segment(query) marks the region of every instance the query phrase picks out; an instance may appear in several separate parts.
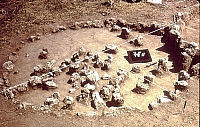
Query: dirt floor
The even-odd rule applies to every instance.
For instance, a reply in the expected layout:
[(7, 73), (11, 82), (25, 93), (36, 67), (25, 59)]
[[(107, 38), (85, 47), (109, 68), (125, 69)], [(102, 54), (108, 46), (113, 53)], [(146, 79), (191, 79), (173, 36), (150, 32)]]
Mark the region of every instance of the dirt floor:
[[(104, 19), (110, 17), (121, 17), (129, 21), (139, 21), (146, 22), (151, 21), (166, 22), (170, 21), (173, 14), (180, 10), (184, 10), (184, 5), (190, 6), (196, 3), (191, 1), (184, 3), (180, 3), (176, 1), (164, 1), (164, 5), (155, 6), (155, 5), (140, 3), (127, 3), (122, 1), (113, 8), (108, 8), (104, 7), (100, 8), (97, 2), (84, 3), (82, 7), (79, 2), (75, 7), (81, 7), (80, 10), (76, 8), (69, 8), (77, 11), (77, 15), (74, 10), (72, 11), (75, 16), (68, 21), (67, 20), (70, 16), (59, 21), (57, 16), (51, 17), (54, 23), (46, 23), (30, 27), (30, 31), (23, 33), (24, 27), (23, 29), (19, 28), (18, 31), (23, 30), (18, 35), (12, 31), (9, 36), (2, 34), (4, 38), (9, 39), (5, 43), (1, 43), (0, 58), (0, 64), (6, 60), (10, 51), (15, 51), (18, 46), (20, 49), (17, 53), (18, 59), (15, 63), (15, 69), (8, 75), (12, 86), (27, 81), (33, 71), (33, 67), (39, 63), (44, 64), (49, 60), (56, 59), (56, 66), (66, 58), (70, 58), (72, 53), (76, 51), (82, 46), (87, 49), (95, 53), (102, 52), (106, 44), (120, 44), (126, 41), (118, 37), (119, 32), (109, 32), (109, 30), (105, 28), (95, 29), (88, 29), (72, 30), (68, 29), (64, 31), (54, 34), (50, 33), (51, 24), (63, 24), (66, 26), (75, 21), (81, 21), (91, 19)], [(112, 127), (116, 126), (120, 127), (124, 126), (141, 127), (195, 127), (199, 126), (199, 79), (192, 77), (189, 81), (190, 85), (188, 91), (182, 92), (181, 91), (180, 96), (188, 101), (185, 111), (183, 108), (184, 102), (179, 99), (172, 102), (163, 104), (154, 110), (150, 111), (148, 109), (148, 104), (151, 102), (156, 100), (157, 96), (161, 94), (162, 90), (158, 86), (153, 86), (145, 95), (137, 94), (131, 91), (135, 88), (136, 83), (143, 80), (143, 76), (147, 74), (151, 74), (151, 71), (156, 68), (156, 65), (145, 69), (146, 63), (135, 64), (141, 67), (142, 72), (138, 74), (129, 73), (129, 79), (122, 84), (121, 88), (121, 92), (125, 100), (124, 106), (129, 106), (137, 108), (126, 113), (115, 116), (95, 116), (91, 117), (87, 116), (76, 116), (69, 112), (61, 117), (58, 112), (47, 114), (31, 110), (17, 110), (17, 105), (13, 104), (1, 96), (0, 99), (0, 126), (9, 127), (15, 126), (18, 127), (28, 126), (32, 127), (39, 126), (62, 126), (93, 126)], [(159, 58), (166, 58), (168, 60), (168, 67), (170, 72), (160, 78), (154, 76), (154, 82), (166, 89), (173, 91), (174, 89), (173, 83), (177, 80), (177, 76), (178, 74), (173, 71), (173, 61), (169, 60), (169, 54), (162, 49), (161, 36), (151, 35), (146, 35), (143, 41), (145, 46), (141, 47), (135, 47), (128, 43), (119, 47), (119, 52), (113, 56), (114, 60), (111, 66), (111, 70), (106, 73), (116, 77), (116, 71), (121, 68), (131, 71), (132, 65), (123, 57), (127, 55), (127, 51), (135, 49), (149, 49), (153, 62), (157, 62)], [(68, 92), (71, 87), (67, 82), (70, 77), (63, 72), (60, 76), (56, 77), (57, 89), (47, 91), (47, 90), (38, 89), (32, 90), (18, 96), (17, 99), (34, 104), (34, 105), (41, 106), (46, 98), (50, 96), (54, 92), (60, 92), (62, 99), (67, 95), (75, 96), (81, 91), (78, 91), (72, 95), (68, 93)], [(182, 37), (188, 41), (193, 41), (199, 43), (199, 15), (196, 15), (193, 19), (189, 21), (182, 33)], [(77, 103), (72, 111), (79, 112), (96, 111), (91, 106), (87, 106)], [(31, 43), (26, 41), (27, 36), (37, 32), (42, 33), (41, 40)], [(38, 56), (42, 48), (47, 48), (49, 52), (49, 57), (45, 60), (38, 59)], [(131, 30), (132, 38), (137, 37), (140, 33)], [(30, 4), (39, 4), (37, 0), (25, 4), (25, 9)], [(109, 12), (108, 16), (101, 16), (102, 11)], [(99, 74), (101, 76), (106, 72), (95, 69)], [(108, 83), (106, 81), (102, 82), (99, 82), (100, 87)], [(13, 24), (17, 20), (14, 18), (9, 25), (13, 26)], [(102, 58), (106, 57), (107, 53), (101, 53)], [(18, 43), (22, 40), (25, 40), (25, 45)], [(34, 6), (30, 6), (30, 10), (34, 10)], [(81, 9), (87, 11), (80, 14)], [(59, 16), (65, 16), (70, 14), (64, 14)], [(76, 5), (71, 4), (69, 5), (74, 7)], [(139, 9), (141, 13), (137, 13)], [(30, 56), (26, 57), (27, 53)], [(16, 71), (19, 73), (14, 74)], [(20, 25), (20, 23), (15, 26)]]

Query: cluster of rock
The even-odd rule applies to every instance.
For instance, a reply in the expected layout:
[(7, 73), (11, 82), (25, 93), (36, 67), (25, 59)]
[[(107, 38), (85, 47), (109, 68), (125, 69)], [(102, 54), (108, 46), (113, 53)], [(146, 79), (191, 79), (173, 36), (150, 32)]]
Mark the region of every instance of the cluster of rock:
[(69, 28), (76, 30), (83, 28), (102, 28), (104, 25), (102, 21), (100, 20), (95, 20), (91, 21), (86, 21), (76, 22)]
[(152, 110), (162, 103), (164, 103), (176, 100), (179, 96), (178, 95), (179, 91), (183, 91), (187, 89), (188, 89), (188, 85), (189, 85), (187, 81), (190, 79), (190, 75), (186, 72), (187, 71), (181, 70), (178, 75), (178, 79), (174, 84), (175, 91), (174, 92), (165, 90), (164, 89), (163, 94), (158, 96), (157, 101), (155, 101), (149, 104), (148, 106), (149, 110)]
[(152, 110), (159, 106), (161, 103), (165, 103), (173, 101), (177, 99), (177, 97), (176, 93), (170, 91), (164, 90), (163, 93), (164, 94), (162, 94), (157, 97), (157, 101), (155, 101), (151, 102), (148, 106), (149, 110)]
[[(175, 25), (171, 26), (172, 27), (165, 28), (165, 32), (162, 38), (162, 42), (164, 42), (166, 47), (166, 48), (170, 49), (171, 54), (175, 56), (176, 56), (177, 59), (176, 60), (178, 65), (180, 65), (179, 70), (184, 70), (188, 72), (189, 71), (191, 66), (196, 64), (200, 61), (198, 61), (200, 52), (198, 44), (195, 42), (188, 42), (184, 40), (181, 36), (181, 27), (184, 27), (184, 24), (190, 17), (191, 16), (190, 13), (186, 12), (179, 12), (175, 15), (174, 16), (174, 21)], [(180, 24), (181, 21), (183, 24)]]
[(52, 33), (56, 33), (61, 31), (66, 30), (66, 27), (61, 25), (59, 25), (57, 26), (52, 29)]
[(29, 37), (29, 41), (32, 42), (36, 42), (34, 41), (40, 40), (40, 34), (36, 34), (38, 35), (33, 35)]
[(71, 111), (72, 107), (73, 103), (74, 105), (74, 101), (73, 97), (69, 96), (65, 96), (63, 100), (61, 101), (60, 93), (59, 92), (55, 92), (49, 97), (45, 99), (47, 100), (45, 100), (43, 105), (41, 106), (40, 110), (45, 111), (51, 111), (51, 109), (49, 108), (53, 107), (60, 106), (60, 104), (61, 102), (63, 106), (62, 108), (66, 109), (70, 109)]
[(144, 77), (144, 81), (142, 82), (138, 82), (136, 85), (136, 89), (135, 87), (133, 91), (140, 94), (145, 94), (150, 88), (151, 85), (152, 87), (153, 80), (153, 76), (149, 74), (150, 75), (145, 75)]

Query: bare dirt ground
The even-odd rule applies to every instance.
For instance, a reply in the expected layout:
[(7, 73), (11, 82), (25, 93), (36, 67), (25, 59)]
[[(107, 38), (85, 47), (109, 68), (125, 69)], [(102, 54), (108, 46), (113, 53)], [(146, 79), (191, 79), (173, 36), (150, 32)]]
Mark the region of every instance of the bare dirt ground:
[[(153, 66), (149, 68), (144, 68), (145, 64), (138, 64), (142, 69), (141, 74), (135, 74), (129, 73), (130, 77), (121, 87), (121, 92), (125, 100), (125, 106), (130, 106), (138, 108), (139, 110), (136, 109), (127, 113), (111, 117), (103, 116), (84, 117), (71, 115), (70, 112), (62, 117), (58, 117), (53, 114), (43, 114), (39, 112), (28, 110), (24, 111), (16, 110), (16, 105), (12, 104), (1, 96), (0, 99), (0, 126), (12, 127), (13, 126), (28, 126), (32, 127), (39, 126), (97, 126), (107, 127), (110, 126), (157, 127), (161, 127), (165, 126), (170, 127), (195, 127), (199, 126), (199, 79), (192, 78), (189, 82), (189, 90), (180, 94), (180, 96), (189, 101), (185, 110), (183, 108), (184, 101), (178, 100), (169, 103), (163, 104), (153, 111), (148, 111), (147, 105), (156, 99), (156, 97), (162, 93), (161, 89), (154, 85), (146, 95), (139, 95), (131, 91), (135, 86), (137, 82), (142, 80), (144, 75), (149, 74), (157, 66)], [(108, 44), (119, 44), (126, 41), (116, 36), (121, 33), (114, 33), (110, 32), (106, 29), (94, 29), (68, 30), (54, 34), (49, 34), (50, 26), (46, 24), (42, 24), (35, 27), (36, 31), (44, 34), (39, 41), (32, 43), (28, 43), (25, 45), (19, 44), (20, 40), (26, 40), (22, 37), (34, 33), (30, 31), (26, 34), (22, 33), (18, 35), (14, 34), (10, 37), (3, 35), (4, 37), (9, 38), (9, 44), (1, 43), (2, 49), (0, 52), (1, 58), (1, 63), (3, 63), (7, 57), (10, 51), (14, 51), (18, 47), (22, 47), (17, 53), (19, 57), (15, 64), (13, 72), (18, 71), (20, 72), (17, 74), (10, 73), (9, 78), (12, 86), (28, 80), (32, 71), (33, 73), (33, 67), (39, 63), (45, 64), (49, 60), (55, 59), (57, 64), (66, 58), (70, 58), (71, 54), (82, 46), (88, 50), (90, 50), (95, 53), (100, 51)], [(73, 21), (79, 21), (91, 19), (103, 19), (109, 17), (121, 17), (129, 21), (134, 21), (136, 20), (146, 22), (151, 21), (166, 22), (170, 21), (173, 14), (179, 10), (184, 9), (182, 4), (175, 4), (169, 1), (167, 6), (157, 6), (141, 3), (131, 3), (121, 2), (121, 6), (117, 5), (113, 9), (102, 7), (98, 11), (94, 11), (98, 6), (92, 2), (87, 4), (83, 8), (90, 14), (86, 13), (78, 14), (70, 19)], [(159, 50), (163, 45), (161, 42), (161, 37), (153, 35), (149, 35), (144, 38), (144, 47), (137, 48), (129, 44), (122, 45), (119, 49), (118, 54), (114, 55), (114, 60), (111, 69), (108, 73), (114, 76), (119, 68), (123, 68), (130, 71), (132, 66), (123, 57), (127, 55), (126, 51), (136, 49), (149, 49), (152, 59), (156, 62), (160, 58), (168, 58), (169, 54), (166, 52)], [(46, 98), (56, 91), (60, 92), (62, 98), (63, 96), (70, 95), (68, 91), (71, 86), (67, 82), (70, 77), (63, 73), (60, 76), (56, 77), (57, 89), (48, 91), (40, 89), (32, 90), (18, 96), (17, 99), (35, 104), (39, 106), (43, 103)], [(194, 41), (199, 43), (199, 15), (190, 20), (182, 34), (183, 38), (188, 41)], [(177, 80), (177, 74), (172, 71), (162, 78), (154, 77), (154, 81), (164, 88), (174, 91), (173, 82)], [(95, 110), (89, 106), (78, 104), (74, 108), (74, 112), (81, 112)], [(42, 60), (38, 59), (39, 52), (43, 48), (47, 48), (49, 51), (49, 56), (47, 60)], [(53, 17), (55, 24), (70, 24), (70, 21), (64, 18), (62, 20), (58, 21), (57, 17)], [(170, 70), (173, 70), (172, 61), (168, 61), (168, 66)], [(106, 11), (110, 12), (108, 16), (103, 16), (99, 13)], [(131, 31), (132, 37), (136, 37), (140, 33)], [(100, 76), (105, 72), (95, 69), (99, 72)], [(107, 82), (99, 82), (100, 86), (104, 85)], [(101, 57), (105, 58), (107, 54), (103, 53)], [(189, 5), (193, 4), (191, 1), (186, 3)], [(25, 57), (28, 52), (29, 57)], [(141, 13), (137, 13), (139, 9)], [(73, 96), (77, 95), (78, 91)]]

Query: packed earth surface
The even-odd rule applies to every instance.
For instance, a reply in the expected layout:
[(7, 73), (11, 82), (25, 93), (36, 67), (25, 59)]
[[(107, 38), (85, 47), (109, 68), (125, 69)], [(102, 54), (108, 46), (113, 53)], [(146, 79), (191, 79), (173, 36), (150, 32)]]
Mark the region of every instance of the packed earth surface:
[[(1, 20), (0, 25), (0, 93), (0, 127), (44, 127), (48, 126), (52, 127), (57, 126), (62, 127), (75, 126), (120, 127), (124, 126), (131, 127), (199, 127), (199, 56), (200, 52), (199, 47), (199, 2), (195, 0), (182, 1), (178, 0), (163, 0), (161, 4), (153, 4), (140, 0), (73, 0), (13, 0), (12, 4), (5, 0), (0, 3), (1, 10), (0, 17)], [(152, 62), (132, 63), (129, 61), (127, 51), (138, 50), (142, 50), (147, 48), (152, 58)], [(181, 14), (188, 14), (185, 19)], [(41, 81), (37, 80), (42, 77)]]

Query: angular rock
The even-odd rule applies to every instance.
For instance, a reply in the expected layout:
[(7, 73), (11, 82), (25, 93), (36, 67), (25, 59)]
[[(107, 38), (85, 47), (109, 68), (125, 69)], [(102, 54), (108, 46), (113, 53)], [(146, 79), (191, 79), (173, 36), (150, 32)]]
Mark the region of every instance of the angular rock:
[(183, 80), (179, 81), (176, 81), (174, 84), (175, 90), (186, 90), (188, 86), (188, 82)]
[(13, 61), (9, 61), (5, 62), (2, 66), (4, 68), (8, 71), (12, 71), (13, 70), (15, 65), (11, 62)]
[(153, 76), (151, 75), (145, 75), (144, 78), (144, 83), (151, 84), (153, 81)]
[(121, 92), (113, 92), (112, 97), (112, 101), (116, 104), (113, 106), (122, 106), (124, 104), (124, 100), (120, 93)]
[(155, 102), (153, 102), (149, 104), (148, 107), (149, 110), (152, 110), (159, 106), (159, 103)]
[(118, 69), (117, 74), (119, 76), (124, 76), (125, 79), (128, 79), (129, 78), (129, 74), (127, 70), (123, 69)]
[(53, 89), (57, 88), (57, 87), (56, 83), (52, 80), (48, 81), (47, 81), (43, 83), (43, 86), (48, 89)]
[(196, 63), (198, 64), (192, 66), (191, 69), (191, 75), (194, 76), (198, 76), (199, 75), (200, 63)]
[(70, 109), (71, 109), (74, 103), (74, 101), (73, 97), (69, 96), (66, 96), (63, 100), (64, 105), (65, 103), (65, 108)]
[(143, 36), (139, 35), (141, 36), (138, 36), (134, 41), (134, 45), (136, 46), (140, 46), (138, 47), (143, 46), (143, 42), (142, 39), (143, 41)]
[(110, 80), (112, 77), (106, 73), (102, 76), (103, 81), (104, 80)]
[(42, 85), (42, 78), (38, 76), (31, 76), (29, 80), (28, 85), (29, 85), (33, 87), (35, 86)]
[(184, 80), (185, 80), (185, 81), (190, 79), (190, 75), (186, 72), (187, 71), (181, 70), (178, 75), (178, 79), (179, 81)]
[(113, 25), (111, 31), (112, 32), (117, 32), (121, 31), (121, 27), (117, 25)]
[(23, 92), (28, 91), (28, 83), (23, 83), (17, 87), (17, 91), (19, 92)]
[(50, 106), (52, 106), (50, 107), (55, 106), (59, 104), (59, 99), (51, 97), (49, 97), (45, 100), (44, 105)]
[(38, 57), (38, 58), (43, 59), (47, 59), (48, 51), (48, 49), (47, 48), (43, 48), (42, 51), (41, 51), (39, 56)]
[(140, 94), (145, 94), (149, 89), (149, 84), (145, 83), (141, 83), (139, 81), (136, 85), (136, 89), (135, 90), (137, 91), (134, 91)]
[(40, 40), (40, 36), (38, 35), (36, 36), (32, 35), (34, 36), (30, 36), (29, 40), (32, 42), (37, 41), (35, 40)]
[(99, 109), (106, 106), (105, 102), (103, 100), (100, 96), (98, 92), (97, 91), (92, 94), (92, 98), (93, 102), (92, 100), (93, 104), (92, 102), (94, 108), (98, 110)]
[(132, 69), (131, 71), (135, 73), (140, 73), (140, 71), (141, 71), (139, 66), (135, 65), (134, 66), (133, 64)]
[(130, 30), (128, 28), (124, 27), (122, 27), (122, 31), (120, 36), (122, 37), (120, 38), (127, 39), (130, 37)]
[[(99, 93), (101, 97), (102, 98), (106, 101), (111, 101), (112, 97), (112, 88), (114, 86), (109, 85), (105, 85), (107, 86), (103, 86), (100, 91)], [(110, 87), (108, 86), (112, 86)]]

